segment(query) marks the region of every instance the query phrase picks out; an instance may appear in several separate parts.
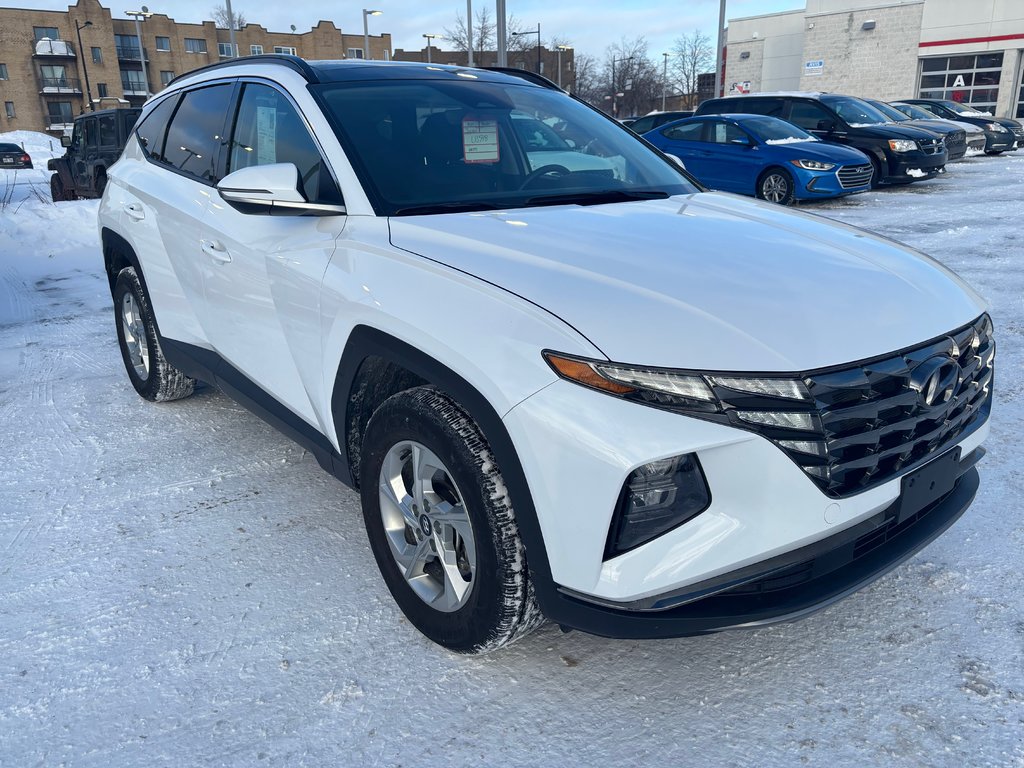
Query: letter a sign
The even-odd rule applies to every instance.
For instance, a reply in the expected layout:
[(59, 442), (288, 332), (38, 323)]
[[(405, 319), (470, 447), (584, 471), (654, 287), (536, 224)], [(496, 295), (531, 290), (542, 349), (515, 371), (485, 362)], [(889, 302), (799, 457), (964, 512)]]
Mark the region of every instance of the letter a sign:
[(965, 87), (965, 80), (964, 75), (960, 74), (962, 75), (957, 75), (952, 85), (952, 87), (956, 88)]

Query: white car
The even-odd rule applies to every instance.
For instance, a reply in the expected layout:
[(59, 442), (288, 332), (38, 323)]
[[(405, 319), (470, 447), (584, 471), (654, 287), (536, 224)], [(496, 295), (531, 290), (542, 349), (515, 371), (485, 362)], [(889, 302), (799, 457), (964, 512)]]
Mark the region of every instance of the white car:
[[(533, 76), (447, 66), (264, 56), (215, 64), (179, 78), (148, 103), (120, 162), (111, 167), (98, 218), (126, 373), (140, 395), (155, 402), (183, 398), (202, 380), (214, 384), (312, 451), (326, 470), (360, 491), (368, 538), (387, 587), (415, 627), (454, 652), (482, 652), (510, 643), (544, 621), (615, 637), (668, 637), (791, 620), (837, 600), (890, 570), (952, 524), (974, 498), (990, 409), (994, 343), (984, 301), (944, 266), (881, 237), (762, 203), (701, 191), (678, 166), (614, 121)], [(558, 147), (604, 159), (535, 165), (512, 122), (513, 112), (591, 139)]]

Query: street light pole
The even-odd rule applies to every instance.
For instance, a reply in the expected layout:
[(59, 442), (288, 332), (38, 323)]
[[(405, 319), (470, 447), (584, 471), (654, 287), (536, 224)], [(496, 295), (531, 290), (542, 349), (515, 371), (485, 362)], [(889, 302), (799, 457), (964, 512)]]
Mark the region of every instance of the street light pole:
[(139, 50), (139, 59), (144, 77), (146, 96), (149, 97), (150, 93), (150, 88), (147, 67), (145, 61), (145, 54), (141, 34), (140, 20), (146, 19), (153, 15), (145, 5), (140, 11), (127, 11), (124, 13), (134, 19)]
[(497, 66), (502, 67), (507, 67), (507, 31), (506, 0), (496, 0), (496, 34), (497, 56)]
[(525, 35), (537, 35), (537, 74), (542, 74), (541, 69), (542, 69), (541, 58), (541, 27), (539, 22), (536, 31), (524, 32), (513, 32), (511, 33), (513, 37)]
[(473, 39), (472, 12), (472, 0), (467, 0), (466, 32), (467, 48), (467, 65), (471, 67), (475, 66), (474, 62)]
[(369, 48), (368, 17), (371, 16), (381, 15), (383, 12), (379, 10), (371, 10), (363, 9), (362, 12), (363, 16), (364, 34), (364, 59), (371, 59)]
[(92, 100), (90, 84), (88, 75), (86, 57), (84, 53), (84, 49), (81, 36), (81, 29), (92, 26), (92, 22), (87, 20), (84, 24), (80, 25), (75, 19), (76, 32), (79, 45), (79, 50), (81, 57), (84, 76), (87, 91), (88, 103), (90, 111), (94, 111), (94, 106)]
[(431, 52), (432, 43), (432, 39), (439, 37), (441, 35), (424, 33), (422, 36), (427, 39), (427, 63), (432, 63)]
[(613, 58), (612, 61), (612, 117), (617, 119), (617, 101), (615, 97), (617, 96), (615, 66), (617, 62), (623, 62), (632, 61), (634, 57), (628, 57), (617, 59)]
[(724, 75), (723, 71), (724, 63), (723, 49), (725, 33), (726, 13), (726, 0), (720, 0), (720, 8), (718, 30), (716, 58), (716, 76), (715, 81), (716, 85), (715, 96), (716, 98), (721, 96), (724, 89)]
[(669, 57), (669, 53), (663, 53), (664, 60), (663, 65), (663, 79), (662, 96), (661, 111), (666, 112), (666, 101), (667, 79), (667, 66)]

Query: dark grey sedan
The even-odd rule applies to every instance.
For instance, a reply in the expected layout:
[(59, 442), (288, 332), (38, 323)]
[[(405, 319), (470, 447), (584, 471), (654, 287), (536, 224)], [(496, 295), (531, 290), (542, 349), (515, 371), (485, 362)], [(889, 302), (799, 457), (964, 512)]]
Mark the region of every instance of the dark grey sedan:
[(0, 143), (0, 168), (7, 169), (32, 169), (33, 166), (30, 155), (23, 149), (17, 145), (12, 143)]

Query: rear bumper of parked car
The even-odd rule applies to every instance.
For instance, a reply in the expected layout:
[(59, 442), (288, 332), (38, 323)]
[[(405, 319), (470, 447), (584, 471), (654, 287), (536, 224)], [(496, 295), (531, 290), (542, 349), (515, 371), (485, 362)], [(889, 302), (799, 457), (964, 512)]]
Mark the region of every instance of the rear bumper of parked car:
[[(524, 465), (551, 565), (553, 585), (537, 590), (543, 611), (552, 621), (596, 634), (634, 638), (682, 636), (795, 619), (833, 602), (886, 573), (951, 525), (972, 501), (978, 481), (975, 464), (989, 429), (987, 421), (948, 450), (957, 450), (958, 484), (946, 495), (917, 510), (901, 503), (902, 477), (849, 497), (835, 500), (823, 494), (794, 462), (767, 440), (752, 433), (615, 399), (558, 381), (515, 407), (504, 419)], [(684, 454), (696, 455), (710, 491), (710, 506), (693, 519), (634, 549), (606, 558), (606, 546), (617, 500), (630, 473), (644, 463)]]
[(829, 171), (814, 171), (793, 167), (794, 175), (796, 182), (795, 197), (801, 200), (834, 197), (868, 191), (870, 187), (872, 170), (869, 162), (847, 166), (841, 166)]

